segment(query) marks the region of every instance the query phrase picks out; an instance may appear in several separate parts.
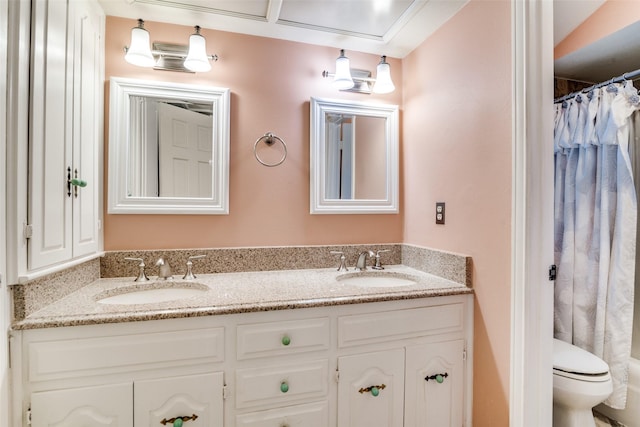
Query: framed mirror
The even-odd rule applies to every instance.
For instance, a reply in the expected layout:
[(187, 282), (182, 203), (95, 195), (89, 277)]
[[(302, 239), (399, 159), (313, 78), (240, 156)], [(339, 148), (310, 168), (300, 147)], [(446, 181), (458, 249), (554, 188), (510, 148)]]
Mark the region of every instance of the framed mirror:
[(398, 213), (399, 185), (399, 115), (397, 105), (374, 104), (315, 98), (311, 98), (310, 116), (310, 213), (315, 214), (385, 214)]
[(109, 132), (109, 166), (108, 213), (113, 214), (228, 214), (228, 202), (230, 93), (229, 89), (203, 86), (140, 80), (112, 77), (110, 83)]

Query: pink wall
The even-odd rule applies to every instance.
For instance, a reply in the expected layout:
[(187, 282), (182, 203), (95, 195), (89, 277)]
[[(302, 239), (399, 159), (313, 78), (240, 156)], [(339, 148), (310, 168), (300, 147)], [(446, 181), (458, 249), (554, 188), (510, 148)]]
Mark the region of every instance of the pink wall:
[[(471, 255), (473, 262), (473, 284), (475, 292), (474, 426), (509, 426), (510, 306), (511, 225), (511, 106), (511, 53), (510, 2), (506, 0), (495, 1), (473, 0), (403, 61), (403, 92), (404, 96), (403, 139), (405, 242)], [(435, 202), (446, 202), (446, 225), (435, 225)]]
[(586, 46), (640, 20), (640, 9), (637, 0), (608, 0), (587, 19), (555, 47), (554, 52), (554, 59), (557, 59)]
[[(400, 105), (402, 101), (402, 90), (387, 95), (367, 95), (338, 92), (331, 87), (329, 80), (321, 77), (322, 70), (333, 71), (338, 49), (203, 29), (202, 33), (207, 39), (209, 52), (218, 54), (220, 59), (210, 72), (194, 74), (158, 71), (136, 67), (124, 62), (122, 48), (129, 44), (130, 30), (136, 23), (128, 19), (108, 17), (106, 23), (106, 77), (115, 76), (227, 87), (231, 89), (230, 214), (223, 216), (201, 215), (109, 215), (105, 213), (105, 250), (262, 246), (367, 243), (396, 243), (402, 241), (403, 215), (309, 215), (309, 100), (311, 96), (362, 101), (374, 101)], [(285, 139), (289, 149), (288, 158), (280, 167), (270, 168), (260, 165), (253, 156), (253, 143), (268, 130)], [(152, 40), (186, 44), (193, 29), (189, 27), (151, 22), (145, 22)], [(379, 56), (347, 51), (352, 67), (375, 70)], [(402, 87), (401, 60), (388, 58), (396, 87)], [(108, 141), (108, 81), (106, 87), (105, 141)]]

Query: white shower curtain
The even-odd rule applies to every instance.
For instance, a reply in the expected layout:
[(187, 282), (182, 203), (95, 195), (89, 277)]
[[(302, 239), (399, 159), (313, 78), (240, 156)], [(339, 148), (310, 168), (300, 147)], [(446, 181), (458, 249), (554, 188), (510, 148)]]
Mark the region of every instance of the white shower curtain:
[(614, 391), (605, 403), (613, 408), (624, 409), (626, 402), (626, 390), (632, 337), (637, 205), (629, 155), (629, 117), (640, 105), (638, 95), (630, 81), (593, 90), (589, 96), (582, 94), (556, 106), (554, 141), (555, 145), (555, 261), (559, 271), (555, 285), (554, 330), (556, 338), (572, 343), (597, 355), (608, 363), (613, 380)]

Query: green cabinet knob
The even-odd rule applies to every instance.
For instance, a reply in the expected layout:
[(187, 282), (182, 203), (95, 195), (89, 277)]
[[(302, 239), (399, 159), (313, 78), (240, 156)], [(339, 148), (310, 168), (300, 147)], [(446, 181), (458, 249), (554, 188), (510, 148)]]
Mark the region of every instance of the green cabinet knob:
[(286, 336), (283, 336), (281, 341), (282, 343), (282, 345), (287, 346), (291, 343), (291, 339), (288, 335), (284, 335)]
[(87, 182), (76, 178), (75, 178), (71, 180), (71, 184), (75, 186), (81, 187), (83, 188), (87, 186)]
[(183, 422), (182, 418), (176, 418), (174, 422), (173, 423), (173, 427), (181, 427), (183, 426)]
[(437, 383), (443, 383), (444, 379), (444, 377), (442, 375), (438, 374), (435, 379)]
[(287, 393), (289, 391), (289, 387), (287, 383), (284, 381), (283, 381), (280, 386), (280, 389), (282, 393)]
[(373, 396), (376, 397), (378, 396), (380, 392), (378, 388), (376, 387), (372, 387), (370, 391)]

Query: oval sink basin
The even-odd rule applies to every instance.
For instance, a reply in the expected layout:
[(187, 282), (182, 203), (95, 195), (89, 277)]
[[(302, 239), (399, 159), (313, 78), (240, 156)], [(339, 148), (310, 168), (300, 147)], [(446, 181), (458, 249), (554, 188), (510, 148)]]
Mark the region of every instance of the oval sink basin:
[(187, 282), (155, 282), (148, 284), (140, 284), (119, 288), (104, 292), (96, 297), (97, 302), (103, 304), (133, 305), (134, 304), (149, 304), (180, 300), (196, 297), (201, 295), (209, 289), (207, 286), (197, 283)]
[(337, 277), (338, 281), (345, 284), (362, 287), (372, 287), (376, 288), (409, 286), (417, 284), (417, 280), (408, 274), (389, 272), (357, 272), (355, 273), (348, 273)]

